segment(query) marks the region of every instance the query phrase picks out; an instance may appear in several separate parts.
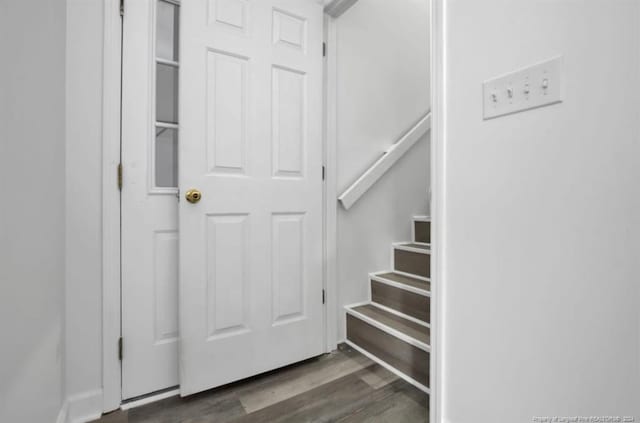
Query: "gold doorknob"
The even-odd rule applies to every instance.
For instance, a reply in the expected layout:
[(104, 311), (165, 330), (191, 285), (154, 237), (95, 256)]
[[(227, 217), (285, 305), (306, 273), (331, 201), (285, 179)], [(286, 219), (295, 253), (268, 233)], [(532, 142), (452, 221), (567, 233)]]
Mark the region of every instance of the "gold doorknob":
[(194, 204), (199, 202), (202, 198), (202, 194), (199, 190), (195, 189), (191, 189), (186, 192), (185, 197), (187, 201)]

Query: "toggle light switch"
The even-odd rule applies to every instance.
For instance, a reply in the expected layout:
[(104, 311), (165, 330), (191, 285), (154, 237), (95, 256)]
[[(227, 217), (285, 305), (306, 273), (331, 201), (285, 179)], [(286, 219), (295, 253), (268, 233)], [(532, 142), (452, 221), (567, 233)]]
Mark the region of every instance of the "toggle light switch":
[(550, 60), (488, 80), (483, 83), (483, 107), (484, 105), (483, 116), (485, 120), (513, 113), (558, 103), (563, 102), (563, 57), (559, 56)]
[(548, 78), (544, 78), (542, 82), (542, 88), (545, 92), (545, 95), (549, 87), (549, 82)]

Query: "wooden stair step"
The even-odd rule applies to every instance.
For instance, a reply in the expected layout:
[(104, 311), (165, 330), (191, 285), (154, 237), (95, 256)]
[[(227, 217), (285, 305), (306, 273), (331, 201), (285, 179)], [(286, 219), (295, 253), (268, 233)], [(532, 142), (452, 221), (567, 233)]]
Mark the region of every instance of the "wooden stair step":
[(431, 223), (429, 218), (423, 217), (415, 217), (413, 221), (413, 231), (414, 237), (413, 241), (416, 242), (431, 244)]
[[(429, 365), (430, 353), (424, 349), (424, 343), (408, 335), (398, 336), (398, 330), (389, 330), (390, 325), (401, 327), (414, 335), (419, 331), (415, 328), (407, 330), (407, 323), (402, 324), (386, 315), (380, 316), (375, 309), (356, 307), (351, 308), (347, 307), (347, 343), (424, 391), (429, 393)], [(419, 336), (424, 340), (425, 336), (422, 332)], [(410, 338), (413, 342), (407, 342)]]
[(388, 272), (386, 273), (382, 273), (371, 275), (375, 278), (393, 282), (399, 284), (414, 288), (422, 291), (431, 292), (431, 285), (430, 281), (425, 280), (394, 272)]
[(383, 325), (418, 341), (427, 346), (430, 344), (430, 329), (427, 327), (401, 317), (380, 308), (372, 304), (368, 304), (356, 307), (351, 310), (364, 315), (378, 322)]
[(374, 275), (371, 280), (371, 300), (375, 303), (410, 317), (426, 324), (430, 323), (430, 297), (426, 295), (414, 292), (391, 285), (377, 281)]
[(419, 250), (419, 252), (427, 253), (430, 252), (430, 244), (418, 243), (399, 243), (394, 246), (397, 248), (411, 250), (409, 249), (414, 249)]
[(415, 275), (426, 278), (430, 278), (430, 251), (428, 246), (417, 244), (398, 244), (394, 245), (394, 270), (409, 274)]

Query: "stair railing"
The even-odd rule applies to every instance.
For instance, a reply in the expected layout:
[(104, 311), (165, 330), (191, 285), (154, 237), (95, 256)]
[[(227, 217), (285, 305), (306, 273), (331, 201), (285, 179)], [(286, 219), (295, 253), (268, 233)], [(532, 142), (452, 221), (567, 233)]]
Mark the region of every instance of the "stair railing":
[(356, 0), (332, 0), (324, 7), (324, 12), (329, 15), (333, 18), (337, 18), (344, 13), (358, 1)]
[(347, 189), (337, 198), (347, 211), (400, 159), (408, 152), (415, 143), (431, 129), (431, 113), (428, 112), (395, 143), (386, 150), (383, 156), (379, 159), (368, 169)]

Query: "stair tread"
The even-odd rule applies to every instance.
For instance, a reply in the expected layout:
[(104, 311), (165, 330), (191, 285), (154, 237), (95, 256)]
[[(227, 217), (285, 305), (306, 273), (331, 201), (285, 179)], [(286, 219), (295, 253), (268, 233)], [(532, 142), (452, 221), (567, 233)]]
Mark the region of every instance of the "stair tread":
[(430, 249), (430, 245), (428, 244), (407, 243), (400, 243), (402, 244), (397, 244), (397, 246), (402, 247), (407, 247), (412, 248), (426, 250), (424, 251), (429, 251)]
[(423, 290), (430, 291), (430, 282), (408, 276), (400, 274), (393, 272), (375, 275), (375, 276), (379, 278), (386, 279), (399, 283)]
[(408, 320), (370, 304), (363, 305), (353, 308), (353, 310), (379, 322), (380, 323), (390, 327), (423, 343), (429, 345), (430, 341), (430, 333), (429, 328)]

